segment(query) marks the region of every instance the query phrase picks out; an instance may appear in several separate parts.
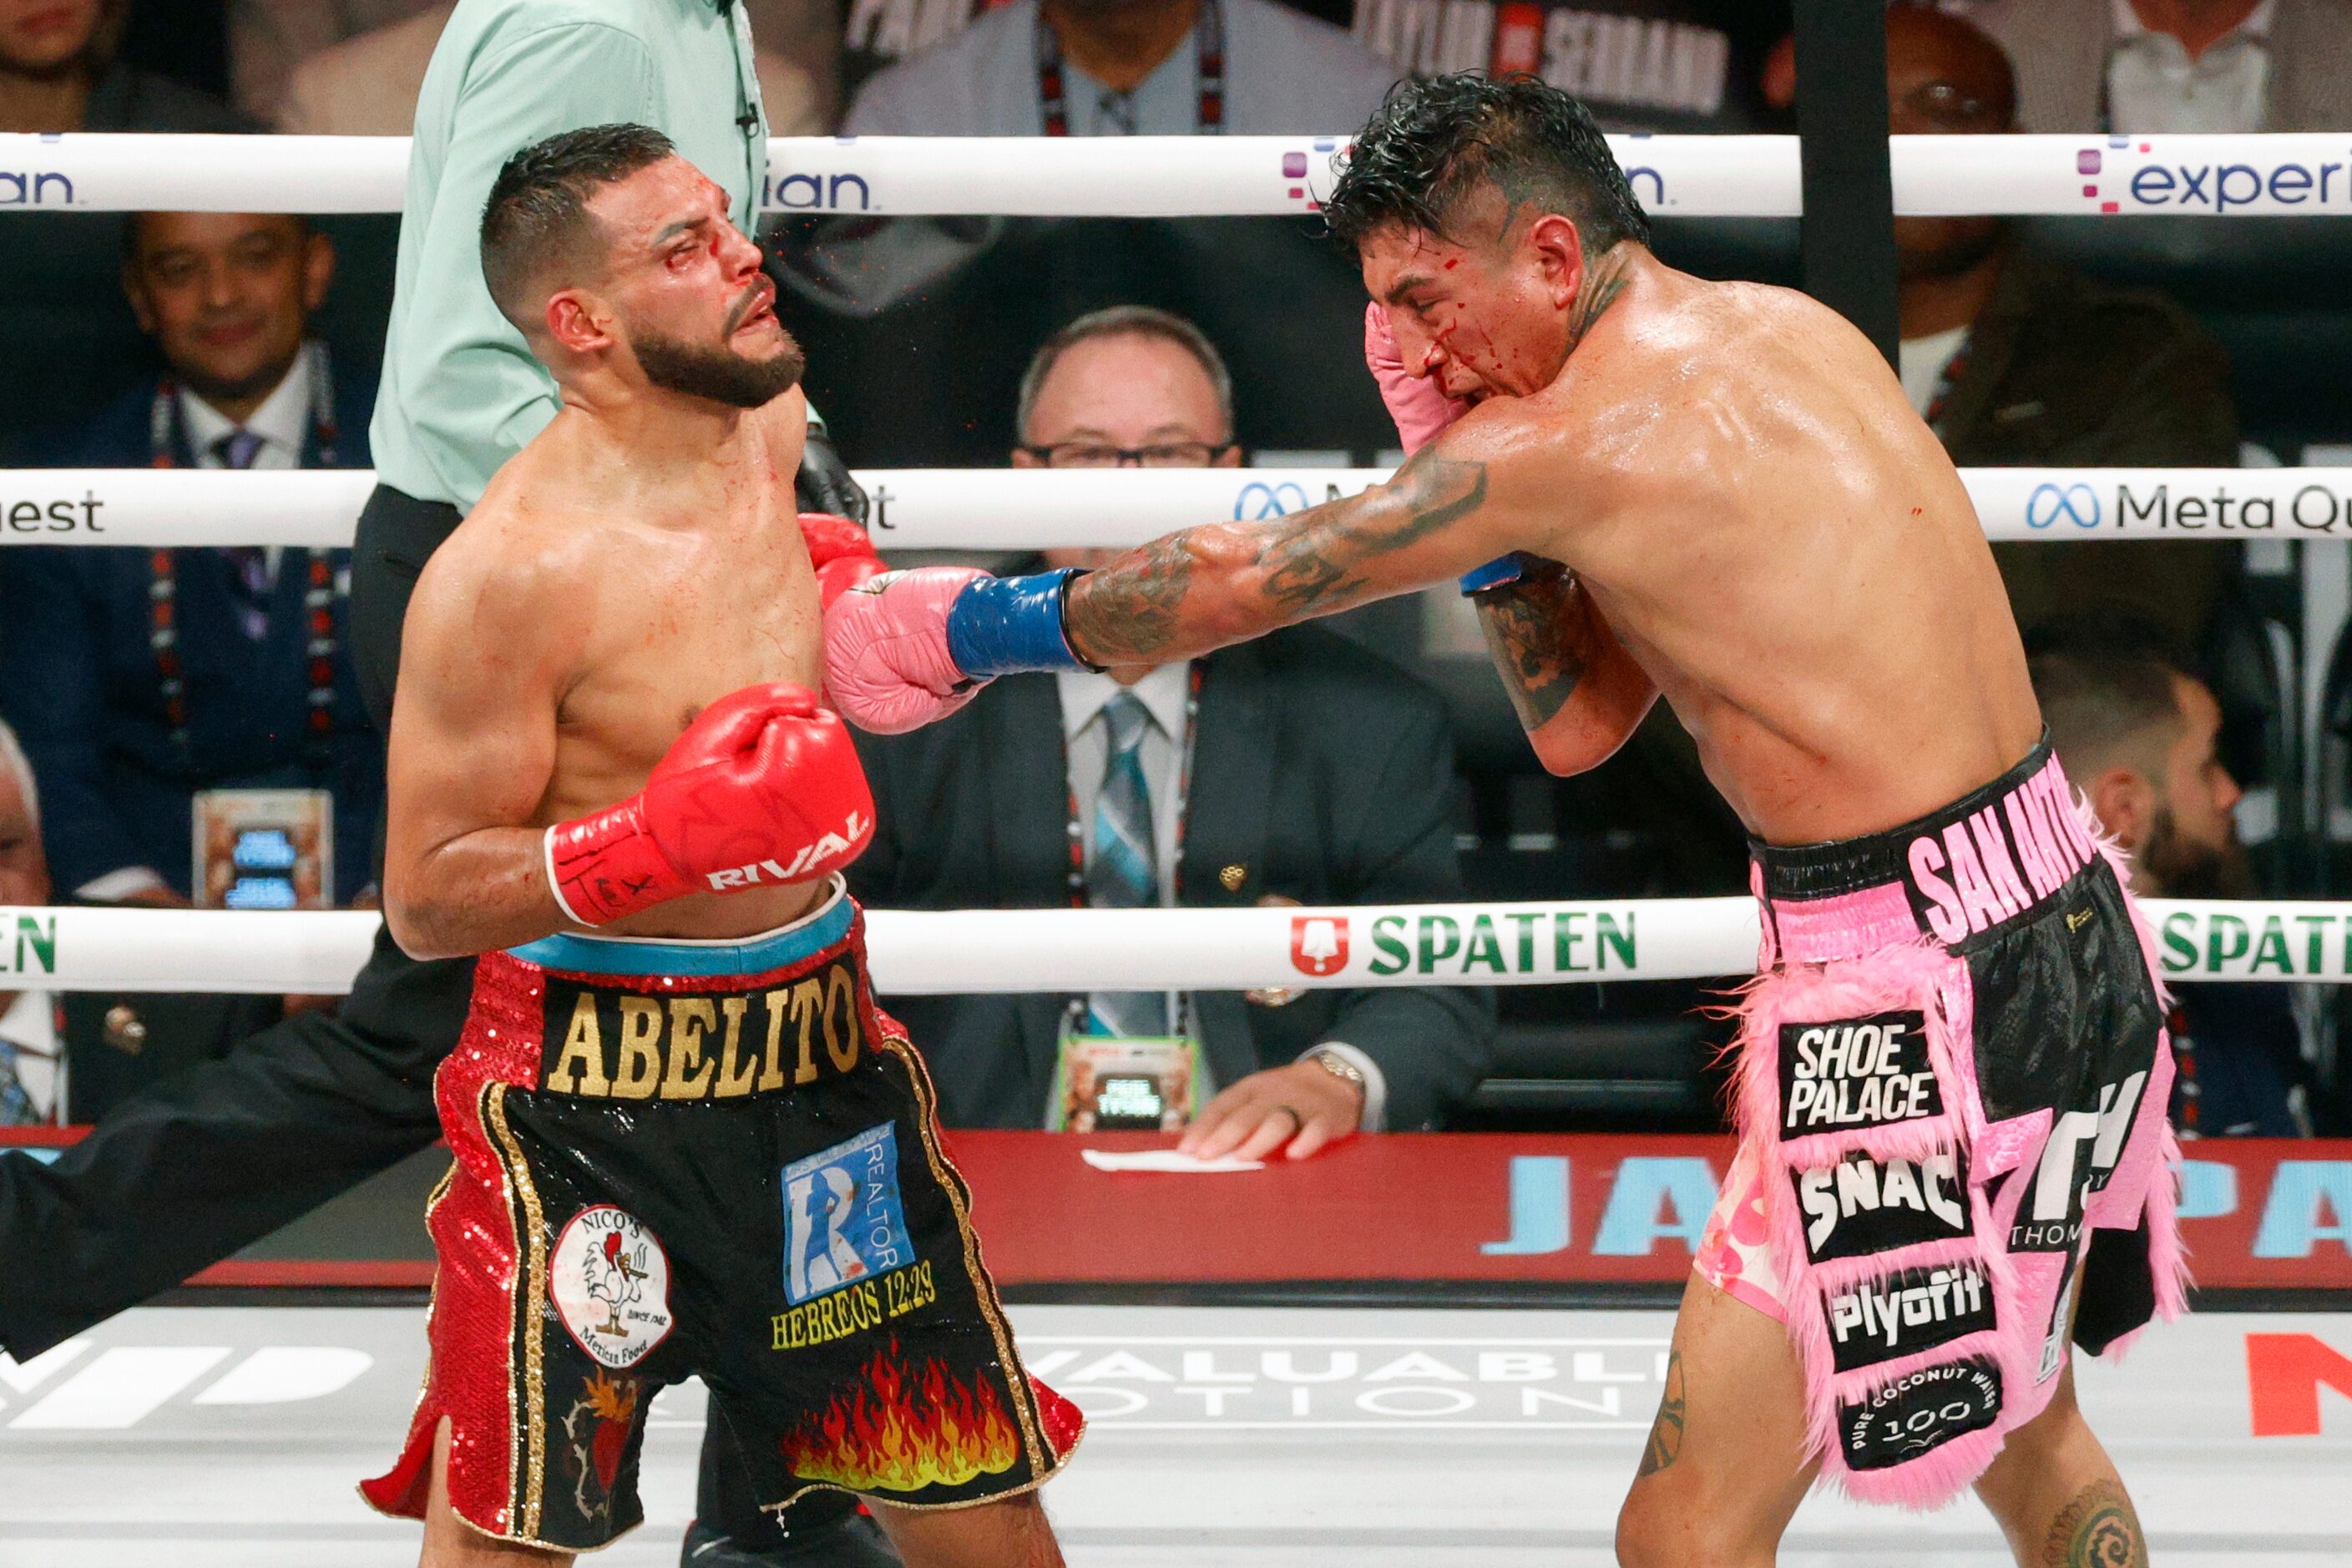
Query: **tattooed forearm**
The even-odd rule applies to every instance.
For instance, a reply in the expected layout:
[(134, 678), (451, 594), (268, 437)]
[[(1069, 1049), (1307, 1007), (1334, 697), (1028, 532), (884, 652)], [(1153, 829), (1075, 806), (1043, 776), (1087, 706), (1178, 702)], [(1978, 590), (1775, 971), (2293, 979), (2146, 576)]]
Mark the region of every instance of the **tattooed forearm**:
[[(1087, 638), (1082, 646), (1105, 664), (1150, 662), (1177, 633), (1182, 605), (1192, 580), (1192, 558), (1181, 533), (1150, 542), (1105, 571), (1091, 573), (1079, 581), (1089, 625), (1102, 624), (1117, 627), (1117, 637)], [(1078, 606), (1074, 592), (1071, 618), (1075, 622)]]
[(1440, 579), (1458, 565), (1426, 569), (1391, 558), (1478, 512), (1487, 498), (1487, 469), (1483, 462), (1446, 459), (1425, 448), (1384, 486), (1258, 526), (1214, 525), (1169, 535), (1076, 581), (1066, 604), (1066, 626), (1076, 649), (1097, 665), (1155, 663), (1194, 654), (1304, 618)]
[(1401, 517), (1396, 507), (1363, 507), (1355, 515), (1337, 514), (1327, 525), (1276, 536), (1260, 555), (1265, 596), (1274, 604), (1297, 613), (1312, 613), (1338, 596), (1353, 594), (1366, 586), (1362, 577), (1350, 572), (1374, 557), (1400, 550), (1474, 512), (1486, 500), (1487, 478), (1484, 463), (1454, 461), (1428, 453), (1409, 464), (1397, 477), (1404, 487)]
[(2148, 1558), (2146, 1542), (2129, 1498), (2116, 1482), (2102, 1479), (2087, 1486), (2055, 1517), (2040, 1560), (2044, 1568), (2147, 1568)]
[(1549, 721), (1571, 699), (1586, 670), (1590, 622), (1582, 594), (1573, 577), (1556, 567), (1477, 595), (1479, 616), (1489, 651), (1524, 729), (1533, 731)]
[(1637, 1477), (1645, 1477), (1673, 1466), (1678, 1459), (1685, 1434), (1685, 1397), (1682, 1358), (1678, 1350), (1670, 1353), (1664, 1396), (1648, 1438)]

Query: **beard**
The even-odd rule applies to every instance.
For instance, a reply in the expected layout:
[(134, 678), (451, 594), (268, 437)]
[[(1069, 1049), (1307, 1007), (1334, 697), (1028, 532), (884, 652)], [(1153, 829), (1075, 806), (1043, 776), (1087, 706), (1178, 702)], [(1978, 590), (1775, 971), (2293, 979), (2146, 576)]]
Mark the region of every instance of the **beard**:
[(2233, 835), (2223, 844), (2214, 846), (2182, 836), (2169, 805), (2158, 808), (2136, 858), (2148, 879), (2165, 897), (2187, 899), (2243, 899), (2254, 896), (2258, 889), (2245, 850)]
[(708, 346), (651, 333), (632, 335), (631, 345), (648, 382), (658, 388), (744, 410), (759, 409), (799, 384), (805, 359), (796, 341), (780, 328), (782, 346), (766, 359), (751, 359), (723, 346)]

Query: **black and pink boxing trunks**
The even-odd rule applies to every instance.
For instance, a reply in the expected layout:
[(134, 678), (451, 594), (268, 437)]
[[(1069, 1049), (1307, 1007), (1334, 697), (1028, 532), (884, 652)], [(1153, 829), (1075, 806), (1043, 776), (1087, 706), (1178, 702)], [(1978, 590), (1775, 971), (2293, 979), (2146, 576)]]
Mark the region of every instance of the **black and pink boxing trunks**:
[(1764, 913), (1761, 973), (1741, 1005), (1738, 1152), (1696, 1259), (1701, 1278), (1785, 1323), (1805, 1373), (1810, 1438), (1828, 1478), (1862, 1500), (1932, 1507), (1979, 1475), (2011, 1432), (2046, 1407), (2074, 1342), (2096, 1353), (2180, 1307), (2183, 1287), (2174, 1215), (2174, 1145), (2165, 1118), (2173, 1069), (2148, 933), (2105, 848), (2045, 742), (2000, 779), (1931, 816), (1881, 835), (1800, 847), (1754, 846), (1753, 882)]

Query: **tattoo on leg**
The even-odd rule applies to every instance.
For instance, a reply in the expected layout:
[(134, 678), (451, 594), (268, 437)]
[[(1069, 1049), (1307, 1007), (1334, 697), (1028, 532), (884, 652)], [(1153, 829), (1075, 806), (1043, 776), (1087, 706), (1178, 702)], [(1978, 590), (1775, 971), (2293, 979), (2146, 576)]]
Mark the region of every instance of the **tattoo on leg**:
[(1580, 588), (1563, 572), (1537, 575), (1477, 595), (1480, 621), (1492, 657), (1524, 729), (1533, 732), (1551, 718), (1571, 699), (1587, 668), (1581, 647), (1586, 627)]
[(1644, 1450), (1637, 1476), (1645, 1477), (1671, 1467), (1678, 1459), (1685, 1434), (1685, 1395), (1681, 1353), (1677, 1351), (1670, 1352), (1664, 1395)]
[(2040, 1560), (2044, 1568), (2147, 1568), (2148, 1558), (2146, 1542), (2130, 1500), (2117, 1482), (2102, 1479), (2087, 1486), (2055, 1517)]

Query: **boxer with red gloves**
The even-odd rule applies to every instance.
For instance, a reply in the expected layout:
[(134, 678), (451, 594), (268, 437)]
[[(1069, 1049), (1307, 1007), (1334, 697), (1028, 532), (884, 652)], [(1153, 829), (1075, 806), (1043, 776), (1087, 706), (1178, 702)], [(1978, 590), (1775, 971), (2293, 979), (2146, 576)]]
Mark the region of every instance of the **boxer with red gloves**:
[[(839, 875), (870, 840), (875, 804), (845, 724), (820, 701), (824, 607), (887, 579), (866, 533), (845, 517), (797, 512), (793, 482), (807, 426), (797, 347), (777, 321), (756, 247), (729, 223), (723, 193), (642, 127), (607, 126), (562, 134), (515, 156), (493, 187), (482, 224), (484, 277), (565, 393), (562, 412), (509, 462), (422, 573), (409, 607), (390, 752), (384, 910), (394, 938), (416, 956), (479, 955), (466, 1031), (435, 1083), (456, 1170), (428, 1217), (439, 1260), (428, 1384), (396, 1466), (362, 1489), (383, 1510), (425, 1519), (427, 1568), (593, 1549), (639, 1521), (635, 1462), (645, 1416), (662, 1387), (698, 1374), (712, 1390), (713, 1428), (762, 1511), (825, 1486), (866, 1497), (908, 1563), (1051, 1568), (1060, 1561), (1032, 1491), (1058, 1468), (1083, 1420), (1022, 1369), (938, 1141), (925, 1073), (899, 1027), (874, 1007), (858, 911)], [(845, 1435), (841, 1410), (868, 1408), (883, 1378), (898, 1387), (953, 1385), (991, 1416), (992, 1468), (949, 1463), (944, 1435), (916, 1426), (887, 1456)]]

